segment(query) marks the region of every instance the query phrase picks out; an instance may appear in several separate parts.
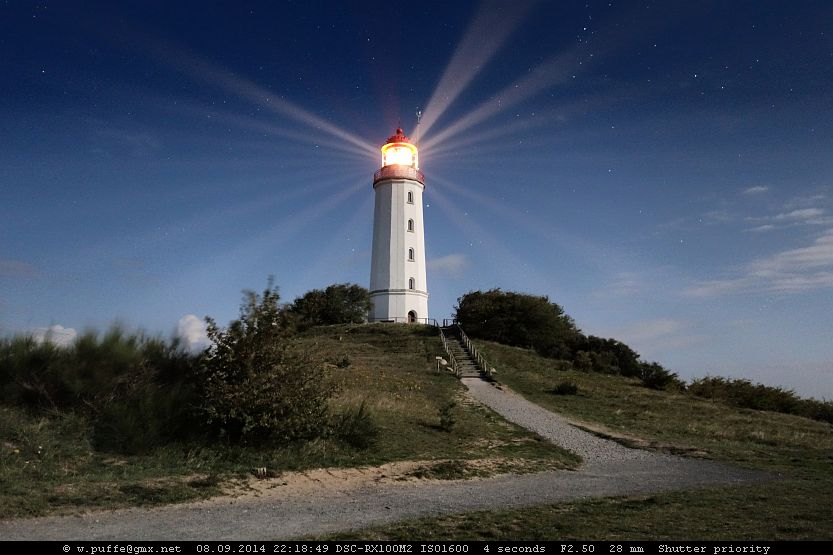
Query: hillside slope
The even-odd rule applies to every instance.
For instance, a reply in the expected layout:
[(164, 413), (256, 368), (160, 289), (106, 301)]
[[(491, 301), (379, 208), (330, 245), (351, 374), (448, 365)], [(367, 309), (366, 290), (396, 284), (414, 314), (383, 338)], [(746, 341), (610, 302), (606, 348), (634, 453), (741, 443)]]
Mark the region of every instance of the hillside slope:
[[(592, 500), (531, 508), (484, 511), (444, 517), (414, 520), (337, 536), (341, 539), (517, 539), (536, 540), (597, 539), (601, 540), (758, 539), (833, 539), (833, 425), (790, 415), (733, 408), (725, 404), (678, 393), (651, 390), (643, 387), (638, 380), (599, 374), (560, 370), (564, 365), (527, 350), (484, 341), (475, 342), (496, 369), (498, 381), (537, 404), (562, 415), (589, 431), (634, 447), (720, 461), (776, 473), (781, 479), (759, 485), (699, 489), (695, 491)], [(557, 385), (567, 382), (578, 386), (574, 395), (554, 394)]]
[(373, 447), (356, 450), (334, 439), (258, 448), (202, 442), (168, 444), (140, 457), (95, 451), (88, 422), (74, 413), (55, 413), (48, 417), (33, 415), (13, 406), (0, 406), (0, 519), (97, 509), (174, 503), (217, 495), (251, 480), (253, 468), (272, 478), (290, 470), (301, 471), (314, 468), (371, 466), (397, 461), (419, 461), (404, 478), (459, 478), (507, 471), (518, 472), (575, 467), (577, 458), (477, 405), (463, 401), (461, 383), (447, 373), (437, 372), (435, 357), (443, 351), (435, 328), (399, 325), (362, 325), (313, 328), (298, 338), (307, 350), (330, 364), (330, 378), (341, 388), (331, 407), (336, 414), (365, 403), (380, 431)]

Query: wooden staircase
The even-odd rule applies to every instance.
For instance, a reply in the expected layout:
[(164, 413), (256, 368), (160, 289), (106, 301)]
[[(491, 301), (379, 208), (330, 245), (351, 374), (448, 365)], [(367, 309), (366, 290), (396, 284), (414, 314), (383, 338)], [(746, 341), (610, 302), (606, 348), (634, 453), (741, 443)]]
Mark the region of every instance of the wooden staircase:
[(460, 378), (484, 377), (485, 360), (479, 354), (471, 352), (470, 349), (474, 349), (473, 344), (470, 348), (466, 346), (472, 344), (465, 339), (465, 335), (458, 325), (452, 325), (441, 328), (441, 332), (445, 339), (444, 343), (456, 370), (456, 375)]

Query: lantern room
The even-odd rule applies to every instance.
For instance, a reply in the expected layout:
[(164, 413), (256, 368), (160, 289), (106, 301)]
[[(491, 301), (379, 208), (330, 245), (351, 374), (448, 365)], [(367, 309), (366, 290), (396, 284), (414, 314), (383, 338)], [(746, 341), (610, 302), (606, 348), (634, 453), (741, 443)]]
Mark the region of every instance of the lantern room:
[(382, 158), (382, 166), (401, 165), (419, 169), (417, 147), (411, 143), (409, 138), (405, 136), (402, 128), (397, 128), (395, 135), (389, 137), (385, 145), (381, 146)]

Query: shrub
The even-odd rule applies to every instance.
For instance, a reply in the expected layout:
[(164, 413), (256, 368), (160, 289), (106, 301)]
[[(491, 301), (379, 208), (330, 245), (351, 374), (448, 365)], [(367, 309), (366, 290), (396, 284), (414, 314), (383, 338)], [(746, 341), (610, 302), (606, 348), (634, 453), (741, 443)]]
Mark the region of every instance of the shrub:
[(337, 439), (350, 446), (357, 449), (366, 449), (374, 445), (379, 435), (379, 429), (371, 414), (366, 407), (365, 402), (363, 402), (356, 408), (348, 408), (338, 417), (333, 427), (333, 434)]
[(333, 284), (322, 290), (312, 290), (295, 300), (287, 309), (297, 327), (302, 330), (313, 326), (324, 325), (359, 323), (365, 322), (371, 306), (369, 291), (357, 284)]
[(556, 395), (576, 395), (578, 392), (578, 385), (571, 381), (564, 381), (557, 384), (550, 392)]
[(87, 331), (70, 346), (60, 347), (48, 342), (39, 342), (30, 337), (18, 337), (0, 342), (0, 393), (4, 402), (39, 412), (69, 411), (84, 415), (91, 424), (94, 445), (100, 449), (131, 453), (145, 452), (167, 441), (185, 436), (194, 430), (192, 415), (193, 389), (188, 384), (195, 359), (180, 348), (178, 342), (149, 338), (140, 333), (127, 333), (117, 325), (102, 335)]
[(578, 332), (572, 319), (565, 314), (562, 307), (549, 301), (547, 297), (493, 289), (487, 292), (477, 291), (468, 293), (459, 298), (455, 311), (455, 317), (469, 336), (495, 341), (514, 346), (533, 348), (541, 354), (555, 358), (568, 358), (569, 350), (566, 343)]
[(348, 368), (352, 365), (352, 361), (349, 355), (345, 354), (339, 359), (335, 362), (335, 366), (340, 369), (344, 369)]
[(456, 424), (456, 417), (455, 412), (456, 404), (454, 401), (450, 401), (439, 408), (439, 425), (440, 429), (448, 433), (452, 432)]
[(688, 389), (694, 395), (705, 398), (721, 400), (733, 406), (758, 410), (765, 410), (808, 417), (817, 420), (833, 423), (833, 401), (820, 401), (813, 399), (802, 399), (796, 395), (794, 391), (772, 386), (757, 384), (745, 379), (731, 379), (720, 377), (711, 377), (707, 376), (693, 381)]
[(250, 291), (245, 292), (239, 319), (232, 322), (227, 329), (219, 328), (211, 318), (207, 318), (207, 333), (212, 345), (204, 356), (197, 376), (200, 393), (200, 411), (210, 429), (234, 441), (257, 442), (268, 440), (289, 441), (319, 437), (326, 432), (328, 421), (328, 400), (332, 394), (322, 362), (315, 360), (307, 353), (295, 348), (286, 337), (277, 289), (271, 281), (261, 297)]
[(649, 363), (644, 362), (640, 364), (640, 378), (644, 386), (652, 389), (663, 390), (672, 387), (678, 389), (685, 389), (685, 384), (679, 378), (676, 373), (671, 372), (658, 363), (654, 362)]
[(144, 454), (165, 443), (195, 435), (199, 430), (199, 425), (194, 416), (193, 407), (196, 400), (193, 387), (186, 383), (169, 384), (165, 386), (154, 383), (144, 383), (121, 399), (114, 400), (105, 406), (98, 417), (93, 421), (92, 432), (93, 445), (99, 450), (130, 454)]
[(583, 372), (589, 372), (593, 367), (593, 361), (589, 353), (583, 351), (579, 351), (574, 358), (573, 365), (576, 370)]

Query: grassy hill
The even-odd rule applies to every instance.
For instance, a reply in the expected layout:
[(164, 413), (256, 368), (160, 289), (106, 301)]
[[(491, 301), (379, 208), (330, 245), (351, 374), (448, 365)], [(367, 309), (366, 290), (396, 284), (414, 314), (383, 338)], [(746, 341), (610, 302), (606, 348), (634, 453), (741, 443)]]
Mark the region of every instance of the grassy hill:
[(437, 372), (435, 357), (444, 353), (435, 328), (399, 325), (318, 326), (297, 338), (307, 350), (330, 362), (330, 376), (341, 392), (333, 401), (334, 412), (365, 403), (380, 431), (375, 445), (368, 449), (354, 449), (334, 439), (258, 448), (196, 441), (163, 445), (142, 456), (97, 451), (92, 440), (90, 422), (76, 412), (33, 413), (15, 406), (0, 404), (0, 519), (95, 509), (180, 502), (217, 495), (237, 480), (251, 477), (253, 468), (265, 468), (269, 477), (285, 471), (327, 467), (358, 467), (398, 461), (424, 461), (414, 475), (437, 478), (457, 478), (497, 471), (529, 471), (576, 466), (578, 460), (574, 456), (509, 423), (481, 407), (463, 401), (461, 383), (447, 373)]
[[(581, 427), (632, 446), (729, 462), (741, 466), (777, 472), (782, 479), (754, 486), (728, 487), (645, 496), (594, 500), (518, 510), (492, 511), (410, 521), (337, 537), (341, 538), (402, 539), (408, 538), (467, 539), (686, 539), (833, 539), (833, 425), (793, 415), (734, 408), (717, 402), (679, 393), (658, 391), (642, 387), (638, 380), (600, 374), (559, 370), (563, 365), (527, 350), (479, 340), (477, 345), (498, 370), (497, 379), (534, 402), (574, 420)], [(578, 386), (574, 395), (557, 395), (552, 390), (567, 381)]]

